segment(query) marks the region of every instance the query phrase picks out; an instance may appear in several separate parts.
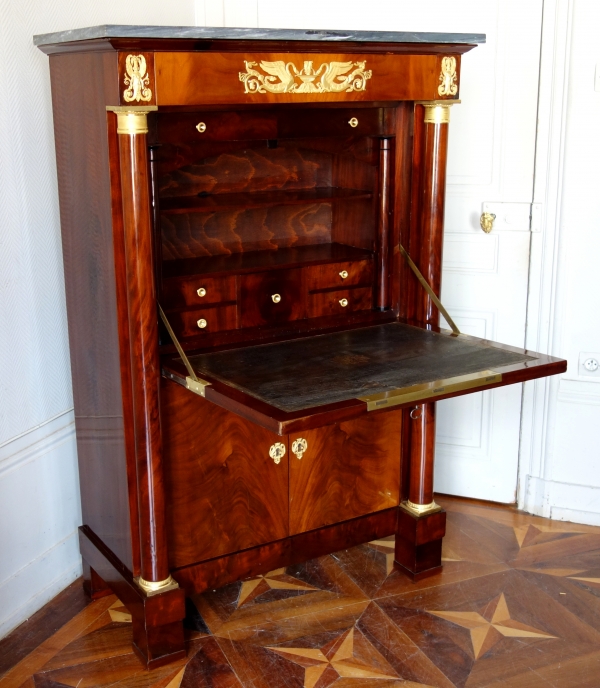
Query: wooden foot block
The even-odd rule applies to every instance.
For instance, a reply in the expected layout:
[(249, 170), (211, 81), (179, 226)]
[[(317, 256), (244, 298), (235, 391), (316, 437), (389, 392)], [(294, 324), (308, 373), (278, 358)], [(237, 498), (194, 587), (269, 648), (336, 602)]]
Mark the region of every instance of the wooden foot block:
[(186, 658), (186, 651), (184, 647), (184, 635), (182, 622), (178, 621), (158, 626), (147, 626), (143, 619), (132, 617), (133, 631), (133, 650), (148, 669), (154, 669), (179, 659)]
[(407, 512), (402, 509), (398, 509), (398, 524), (396, 538), (395, 561), (405, 573), (415, 581), (440, 572), (442, 567), (441, 562), (442, 540), (445, 534), (446, 514), (444, 510), (431, 514), (418, 517)]
[(83, 586), (84, 590), (91, 599), (94, 600), (113, 594), (111, 589), (107, 584), (89, 564), (83, 559)]

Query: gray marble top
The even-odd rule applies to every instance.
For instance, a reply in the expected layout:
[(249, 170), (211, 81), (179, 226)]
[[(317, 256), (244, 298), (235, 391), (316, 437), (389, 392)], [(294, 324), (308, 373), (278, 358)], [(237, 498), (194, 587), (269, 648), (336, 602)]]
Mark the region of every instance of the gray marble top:
[(103, 25), (38, 35), (33, 38), (35, 46), (106, 38), (177, 38), (223, 40), (308, 41), (361, 42), (418, 43), (462, 43), (472, 44), (485, 43), (486, 38), (485, 34), (416, 32), (319, 30), (204, 27), (148, 26), (126, 25)]

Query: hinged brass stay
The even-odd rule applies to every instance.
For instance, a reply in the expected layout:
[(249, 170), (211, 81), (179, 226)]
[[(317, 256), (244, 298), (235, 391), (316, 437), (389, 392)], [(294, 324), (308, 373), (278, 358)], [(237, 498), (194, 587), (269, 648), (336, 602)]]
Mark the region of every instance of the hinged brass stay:
[(186, 388), (204, 398), (206, 387), (211, 385), (211, 383), (197, 377), (193, 368), (190, 363), (173, 330), (160, 304), (157, 304), (160, 316), (179, 354), (189, 374), (186, 378)]

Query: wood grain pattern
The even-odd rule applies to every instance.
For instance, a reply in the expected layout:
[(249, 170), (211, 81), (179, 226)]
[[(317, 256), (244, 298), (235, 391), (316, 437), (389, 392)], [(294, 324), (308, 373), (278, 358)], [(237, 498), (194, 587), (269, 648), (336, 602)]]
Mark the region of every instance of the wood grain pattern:
[(165, 470), (167, 505), (167, 525), (169, 545), (169, 560), (172, 567), (179, 567), (288, 536), (288, 452), (277, 465), (269, 456), (270, 446), (276, 442), (287, 444), (286, 440), (206, 401), (170, 381), (164, 381), (162, 389), (162, 423), (165, 446)]
[(418, 581), (440, 572), (442, 567), (442, 540), (446, 531), (446, 512), (443, 510), (439, 512), (420, 517), (415, 516), (399, 508), (398, 513), (398, 528), (396, 536), (395, 553), (394, 560), (412, 580)]
[(433, 489), (435, 450), (435, 433), (436, 403), (427, 403), (414, 406), (409, 415), (410, 421), (407, 428), (410, 433), (410, 454), (407, 458), (410, 464), (410, 472), (408, 498), (412, 503), (420, 505), (429, 504), (433, 501)]
[[(239, 279), (240, 327), (251, 327), (265, 324), (286, 322), (306, 318), (306, 307), (303, 280), (303, 271), (298, 269), (243, 275)], [(277, 304), (273, 300), (273, 295), (279, 295), (281, 299)]]
[[(379, 55), (366, 52), (361, 54), (327, 53), (323, 52), (317, 56), (303, 51), (303, 47), (297, 46), (298, 51), (292, 55), (288, 52), (272, 53), (262, 50), (250, 53), (204, 53), (160, 52), (155, 54), (157, 92), (159, 105), (186, 105), (248, 103), (260, 104), (313, 102), (318, 103), (364, 101), (409, 100), (434, 100), (440, 98), (438, 91), (440, 70), (440, 58), (436, 55)], [(372, 70), (373, 76), (367, 83), (366, 89), (361, 91), (330, 93), (244, 93), (244, 87), (239, 78), (239, 73), (245, 71), (244, 60), (255, 62), (292, 61), (300, 69), (305, 61), (313, 61), (315, 69), (325, 62), (366, 62), (366, 69)], [(460, 67), (459, 56), (455, 56)]]
[[(307, 431), (301, 436), (307, 441), (308, 449), (301, 459), (290, 455), (290, 534), (296, 534), (392, 507), (399, 503), (401, 411), (390, 411), (383, 414), (369, 416), (365, 418)], [(289, 439), (290, 447), (297, 436), (291, 435)]]
[[(235, 303), (221, 304), (208, 305), (203, 308), (167, 313), (167, 318), (177, 337), (186, 338), (204, 334), (206, 335), (227, 330), (234, 330), (237, 326), (238, 313)], [(202, 329), (197, 323), (201, 320), (205, 320), (206, 324)]]
[(162, 244), (163, 256), (166, 261), (199, 257), (225, 255), (243, 252), (274, 251), (282, 248), (331, 243), (331, 203), (314, 203), (297, 205), (270, 205), (251, 209), (234, 208), (212, 212), (161, 215)]
[[(70, 355), (77, 436), (78, 458), (83, 521), (94, 529), (131, 569), (136, 566), (137, 531), (137, 509), (129, 488), (136, 490), (135, 471), (135, 456), (126, 445), (132, 419), (128, 398), (129, 379), (120, 354), (124, 353), (118, 309), (125, 292), (113, 248), (119, 244), (120, 228), (113, 224), (111, 197), (111, 171), (109, 167), (106, 102), (117, 102), (116, 78), (117, 66), (116, 54), (91, 53), (86, 55), (54, 55), (50, 61), (63, 255)], [(89, 77), (81, 84), (79, 78), (82, 68)]]
[[(310, 267), (306, 268), (306, 285), (309, 292), (315, 290), (361, 285), (371, 286), (373, 278), (373, 261), (369, 261), (333, 263)], [(341, 272), (348, 272), (347, 276), (342, 276)]]
[[(351, 312), (369, 310), (373, 307), (373, 291), (371, 287), (362, 288), (360, 287), (315, 292), (308, 295), (307, 300), (307, 313), (309, 318), (322, 317), (332, 315), (340, 315)], [(348, 303), (343, 305), (344, 301)]]
[[(199, 307), (209, 304), (216, 304), (236, 300), (236, 276), (212, 277), (199, 275), (190, 279), (178, 278), (164, 280), (161, 300), (164, 310), (191, 307)], [(205, 289), (204, 297), (198, 294), (199, 289)]]
[(310, 149), (306, 144), (292, 142), (280, 145), (275, 148), (269, 148), (264, 144), (260, 147), (237, 147), (229, 152), (214, 156), (207, 156), (197, 159), (194, 164), (184, 166), (161, 177), (159, 187), (161, 199), (193, 195), (201, 193), (210, 194), (283, 190), (296, 190), (331, 187), (331, 173), (332, 153)]
[(158, 392), (160, 381), (160, 367), (158, 355), (158, 332), (154, 275), (153, 244), (149, 190), (149, 175), (146, 134), (118, 134), (122, 193), (125, 264), (126, 268), (133, 403), (137, 468), (138, 504), (140, 519), (140, 552), (141, 576), (147, 581), (162, 581), (169, 577), (165, 526), (162, 456)]

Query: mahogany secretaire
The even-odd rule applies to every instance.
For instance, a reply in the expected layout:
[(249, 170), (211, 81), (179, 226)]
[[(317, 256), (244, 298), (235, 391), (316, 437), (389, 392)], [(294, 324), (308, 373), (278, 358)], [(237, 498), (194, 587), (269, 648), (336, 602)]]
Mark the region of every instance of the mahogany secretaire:
[[(49, 53), (83, 518), (80, 536), (86, 587), (94, 597), (114, 591), (133, 614), (134, 647), (149, 668), (184, 656), (183, 623), (187, 595), (396, 533), (396, 564), (415, 579), (439, 571), (446, 515), (433, 500), (435, 400), (564, 372), (565, 361), (460, 334), (439, 302), (449, 112), (459, 97), (461, 55), (485, 40), (481, 35), (104, 26), (35, 37), (35, 44)], [(453, 330), (439, 329), (440, 309)]]

